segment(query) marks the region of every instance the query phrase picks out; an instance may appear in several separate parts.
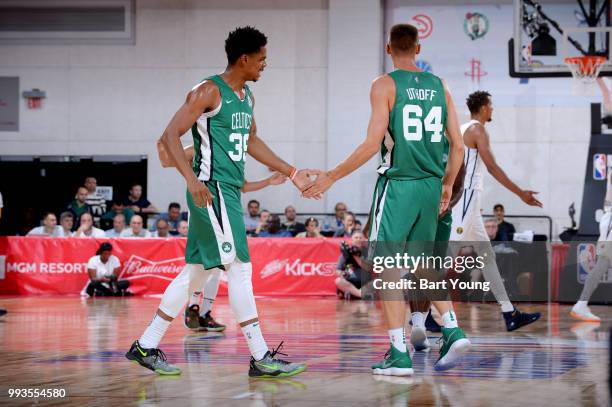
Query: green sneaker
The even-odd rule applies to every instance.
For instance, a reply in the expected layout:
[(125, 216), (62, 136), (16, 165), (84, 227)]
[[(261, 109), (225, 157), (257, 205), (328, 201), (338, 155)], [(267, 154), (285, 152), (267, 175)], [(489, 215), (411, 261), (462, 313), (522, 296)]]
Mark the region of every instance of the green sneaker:
[(409, 376), (413, 374), (412, 361), (408, 352), (402, 352), (398, 350), (392, 345), (390, 345), (390, 349), (386, 353), (384, 358), (381, 362), (377, 363), (372, 366), (372, 373), (376, 375), (397, 376)]
[(442, 371), (451, 369), (459, 363), (462, 357), (471, 347), (471, 342), (467, 339), (465, 334), (461, 328), (446, 328), (442, 327), (442, 332), (443, 336), (439, 339), (443, 342), (440, 348), (439, 357), (434, 367), (436, 371)]
[(125, 354), (126, 358), (136, 362), (142, 366), (155, 372), (161, 375), (180, 375), (181, 371), (179, 368), (168, 363), (164, 352), (159, 349), (146, 349), (141, 347), (137, 340), (132, 345), (129, 351)]
[(249, 376), (252, 377), (288, 377), (296, 375), (306, 370), (306, 365), (303, 363), (293, 363), (274, 357), (278, 354), (287, 356), (279, 351), (283, 344), (282, 341), (277, 348), (271, 352), (269, 350), (261, 360), (257, 361), (252, 357), (250, 361)]

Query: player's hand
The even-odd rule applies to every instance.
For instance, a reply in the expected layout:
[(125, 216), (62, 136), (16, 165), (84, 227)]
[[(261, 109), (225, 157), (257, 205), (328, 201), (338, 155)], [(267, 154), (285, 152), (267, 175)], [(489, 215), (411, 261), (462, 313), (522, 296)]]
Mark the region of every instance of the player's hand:
[(317, 177), (312, 183), (302, 190), (302, 196), (306, 198), (311, 198), (320, 199), (321, 195), (327, 191), (335, 182), (329, 174), (330, 173), (318, 170)]
[(187, 187), (192, 196), (194, 204), (198, 207), (207, 207), (208, 205), (212, 205), (212, 195), (206, 185), (194, 177), (191, 181), (188, 182)]
[(279, 185), (284, 183), (287, 179), (287, 177), (281, 173), (277, 172), (274, 172), (274, 174), (268, 178), (269, 182), (269, 185)]
[(522, 190), (519, 194), (520, 199), (527, 204), (531, 206), (543, 207), (543, 204), (537, 199), (536, 199), (534, 195), (538, 194), (539, 192), (527, 190)]
[[(303, 193), (307, 189), (314, 185), (315, 182), (320, 176), (323, 172), (321, 170), (311, 169), (303, 169), (298, 171), (296, 175), (292, 181), (295, 186)], [(312, 198), (319, 199), (321, 198), (320, 194), (313, 194), (312, 196), (308, 196), (308, 198)]]
[(439, 211), (439, 215), (441, 215), (447, 211), (449, 207), (450, 201), (452, 194), (452, 186), (448, 185), (443, 185), (442, 187), (442, 191), (440, 201)]

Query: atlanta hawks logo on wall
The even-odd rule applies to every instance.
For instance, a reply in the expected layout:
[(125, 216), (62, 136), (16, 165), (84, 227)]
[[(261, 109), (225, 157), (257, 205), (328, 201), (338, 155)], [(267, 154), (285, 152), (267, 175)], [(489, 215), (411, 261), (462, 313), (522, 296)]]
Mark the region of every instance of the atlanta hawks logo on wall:
[(430, 36), (433, 30), (433, 23), (432, 18), (425, 14), (419, 14), (412, 17), (414, 24), (418, 30), (419, 34), (419, 39), (424, 39)]
[(489, 29), (489, 22), (486, 16), (480, 13), (476, 12), (474, 13), (467, 13), (464, 22), (464, 30), (466, 34), (473, 40), (475, 40), (484, 37), (487, 33)]

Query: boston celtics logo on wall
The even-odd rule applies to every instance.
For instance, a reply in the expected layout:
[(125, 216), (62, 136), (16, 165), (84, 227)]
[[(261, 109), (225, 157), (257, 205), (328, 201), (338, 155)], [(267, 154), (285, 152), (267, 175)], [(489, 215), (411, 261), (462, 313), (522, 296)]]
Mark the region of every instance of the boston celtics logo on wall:
[(221, 246), (221, 250), (222, 248), (223, 252), (228, 253), (232, 250), (232, 244), (228, 242), (224, 242)]
[(486, 16), (480, 13), (477, 12), (473, 13), (467, 13), (464, 23), (464, 30), (466, 34), (473, 40), (484, 37), (487, 33), (489, 29), (489, 22)]

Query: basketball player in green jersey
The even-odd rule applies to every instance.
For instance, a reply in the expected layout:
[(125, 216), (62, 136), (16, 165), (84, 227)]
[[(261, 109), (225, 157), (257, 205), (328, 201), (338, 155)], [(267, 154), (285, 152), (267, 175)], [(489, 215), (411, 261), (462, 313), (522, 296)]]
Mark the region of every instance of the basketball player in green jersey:
[[(420, 51), (417, 28), (406, 24), (398, 24), (391, 29), (387, 52), (391, 56), (396, 70), (375, 80), (372, 85), (370, 95), (372, 110), (366, 140), (344, 161), (330, 171), (320, 174), (314, 184), (303, 190), (304, 197), (315, 197), (329, 189), (333, 183), (351, 173), (369, 160), (382, 148), (382, 163), (377, 170), (380, 175), (375, 188), (371, 217), (370, 240), (377, 242), (374, 255), (395, 256), (400, 249), (392, 253), (385, 249), (392, 243), (403, 245), (434, 242), (439, 214), (447, 210), (451, 196), (453, 183), (463, 161), (463, 145), (452, 98), (440, 78), (420, 70), (416, 65), (416, 55)], [(372, 367), (373, 374), (405, 376), (413, 374), (412, 362), (406, 348), (404, 328), (406, 309), (404, 301), (389, 299), (391, 290), (381, 290), (382, 305), (391, 342), (390, 349), (383, 360)], [(459, 327), (450, 301), (433, 301), (444, 320), (443, 342), (435, 369), (445, 370), (453, 367), (471, 344)], [(445, 132), (449, 142), (449, 151), (446, 169), (443, 162), (444, 146), (442, 140)], [(398, 281), (400, 272), (391, 270), (391, 279)]]
[[(279, 350), (269, 351), (260, 328), (251, 282), (252, 267), (250, 261), (240, 199), (240, 190), (244, 181), (244, 164), (247, 152), (259, 162), (289, 177), (301, 191), (310, 183), (307, 170), (300, 172), (274, 154), (257, 134), (256, 122), (253, 116), (254, 98), (245, 82), (258, 80), (266, 65), (266, 36), (252, 27), (241, 27), (230, 33), (225, 43), (228, 65), (222, 74), (209, 77), (192, 89), (185, 102), (172, 119), (161, 138), (160, 158), (166, 155), (185, 179), (187, 186), (187, 201), (190, 212), (185, 268), (167, 287), (155, 316), (139, 340), (133, 343), (126, 357), (161, 375), (176, 375), (181, 373), (180, 369), (168, 363), (165, 355), (157, 346), (172, 321), (179, 313), (187, 301), (190, 293), (200, 288), (212, 270), (219, 268), (227, 272), (229, 301), (235, 316), (241, 327), (251, 354), (249, 377), (281, 377), (292, 376), (306, 370), (303, 363), (290, 363), (275, 357)], [(179, 138), (190, 129), (194, 140), (195, 157), (190, 167)]]

